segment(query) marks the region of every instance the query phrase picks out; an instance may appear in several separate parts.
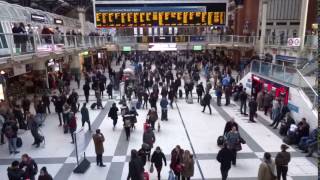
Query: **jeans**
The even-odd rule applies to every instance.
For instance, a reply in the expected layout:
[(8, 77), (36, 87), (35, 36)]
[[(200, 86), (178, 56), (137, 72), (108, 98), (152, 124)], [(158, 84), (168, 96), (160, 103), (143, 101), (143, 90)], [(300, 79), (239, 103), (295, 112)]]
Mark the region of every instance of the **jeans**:
[(9, 138), (8, 141), (9, 148), (10, 154), (12, 152), (16, 152), (17, 150), (16, 144), (17, 142), (17, 138), (16, 137), (14, 138)]
[(279, 113), (279, 110), (277, 109), (272, 109), (272, 115), (271, 119), (274, 120), (275, 120)]
[(224, 105), (229, 105), (230, 103), (230, 96), (228, 95), (225, 96), (226, 100), (226, 104)]
[(82, 121), (82, 127), (84, 127), (84, 124), (87, 123), (89, 127), (90, 132), (91, 130), (91, 125), (89, 120), (87, 121)]
[(246, 114), (246, 107), (247, 109), (246, 101), (241, 101), (240, 108), (241, 115), (242, 114)]
[(211, 109), (210, 104), (205, 104), (203, 107), (203, 113), (208, 105), (208, 107), (210, 112), (211, 115), (212, 113)]
[(130, 127), (125, 127), (126, 139), (129, 140), (130, 136)]
[(276, 167), (277, 173), (277, 179), (280, 180), (281, 180), (281, 176), (283, 180), (286, 180), (286, 178), (288, 170), (288, 166), (278, 166)]
[(222, 169), (220, 169), (222, 177), (222, 180), (227, 180), (229, 168), (228, 170)]
[(182, 180), (190, 180), (190, 177), (183, 177), (182, 175)]
[(168, 119), (167, 116), (167, 109), (162, 109), (161, 114), (161, 120), (167, 120)]
[(249, 117), (249, 121), (254, 121), (255, 112), (250, 112)]
[(217, 105), (220, 106), (221, 106), (221, 96), (217, 96)]
[(236, 149), (231, 149), (233, 155), (232, 160), (232, 164), (235, 165), (236, 165), (237, 152)]

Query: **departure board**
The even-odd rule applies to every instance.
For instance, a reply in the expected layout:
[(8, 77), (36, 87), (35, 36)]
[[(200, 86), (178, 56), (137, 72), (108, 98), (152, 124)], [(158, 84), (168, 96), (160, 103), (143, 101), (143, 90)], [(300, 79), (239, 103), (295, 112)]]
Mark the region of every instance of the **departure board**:
[(96, 12), (96, 23), (98, 28), (119, 27), (142, 27), (163, 26), (205, 26), (220, 25), (224, 25), (225, 23), (226, 16), (225, 12), (218, 11), (216, 12)]

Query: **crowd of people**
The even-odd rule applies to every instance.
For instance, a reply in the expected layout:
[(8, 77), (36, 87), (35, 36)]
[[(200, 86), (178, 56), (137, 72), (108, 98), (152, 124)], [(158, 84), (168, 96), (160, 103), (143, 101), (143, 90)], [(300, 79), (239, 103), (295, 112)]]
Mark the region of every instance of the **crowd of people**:
[[(256, 122), (257, 112), (261, 110), (273, 120), (272, 126), (276, 127), (281, 123), (280, 134), (287, 136), (284, 141), (288, 144), (296, 144), (310, 156), (316, 148), (317, 128), (309, 134), (309, 126), (305, 118), (295, 126), (289, 110), (282, 96), (275, 97), (274, 93), (262, 90), (255, 95), (249, 96), (241, 83), (237, 83), (239, 77), (234, 77), (232, 70), (228, 64), (224, 64), (223, 68), (218, 64), (226, 59), (223, 54), (205, 53), (188, 54), (158, 53), (140, 54), (138, 57), (130, 53), (123, 58), (119, 57), (117, 64), (122, 63), (119, 71), (115, 71), (109, 64), (108, 68), (109, 76), (104, 75), (104, 70), (97, 68), (83, 73), (84, 83), (82, 89), (86, 98), (80, 110), (79, 96), (75, 89), (70, 87), (71, 75), (65, 72), (58, 76), (58, 88), (50, 94), (45, 94), (40, 97), (34, 95), (33, 102), (25, 96), (21, 101), (13, 99), (7, 103), (3, 101), (0, 105), (0, 118), (3, 122), (1, 137), (1, 143), (4, 143), (4, 136), (8, 138), (9, 152), (17, 154), (18, 129), (30, 130), (34, 140), (34, 144), (37, 148), (46, 140), (41, 131), (41, 127), (45, 122), (46, 114), (51, 113), (50, 102), (54, 105), (59, 125), (63, 128), (63, 132), (71, 134), (71, 143), (75, 143), (73, 133), (77, 130), (77, 122), (76, 113), (81, 112), (82, 127), (87, 123), (91, 132), (90, 116), (87, 106), (90, 96), (90, 92), (94, 91), (95, 101), (90, 108), (104, 109), (102, 102), (106, 90), (108, 99), (113, 99), (113, 89), (120, 86), (119, 82), (124, 82), (124, 91), (119, 102), (119, 108), (115, 102), (108, 111), (108, 117), (112, 118), (113, 131), (117, 128), (119, 113), (122, 118), (127, 141), (131, 140), (129, 135), (135, 131), (138, 113), (137, 109), (146, 109), (148, 113), (143, 128), (142, 144), (140, 150), (132, 149), (128, 178), (134, 180), (144, 180), (148, 178), (148, 171), (153, 172), (156, 168), (158, 179), (161, 179), (161, 172), (163, 165), (167, 165), (166, 157), (160, 147), (153, 147), (156, 140), (155, 130), (161, 131), (159, 120), (165, 122), (171, 120), (170, 113), (170, 108), (174, 109), (176, 100), (185, 99), (187, 103), (193, 103), (193, 97), (196, 93), (198, 103), (203, 106), (202, 113), (209, 107), (209, 113), (212, 114), (211, 105), (215, 94), (217, 106), (222, 106), (222, 96), (225, 95), (225, 106), (229, 106), (232, 98), (235, 102), (240, 101), (240, 111), (242, 115), (249, 116), (249, 122)], [(227, 179), (231, 164), (236, 166), (237, 152), (242, 150), (241, 144), (247, 143), (240, 135), (237, 123), (233, 119), (227, 122), (222, 136), (217, 143), (221, 148), (216, 158), (221, 164), (220, 171), (223, 179)], [(259, 169), (258, 178), (262, 180), (269, 180), (276, 176), (280, 179), (280, 175), (285, 180), (291, 155), (286, 151), (289, 146), (281, 145), (281, 152), (276, 155), (274, 163), (269, 152), (265, 154)], [(170, 170), (169, 177), (177, 180), (193, 178), (195, 159), (192, 151), (185, 150), (178, 145), (171, 152)], [(99, 128), (92, 136), (97, 156), (96, 160), (98, 166), (105, 167), (102, 159), (104, 151), (103, 143), (106, 139)], [(26, 174), (24, 169), (18, 166), (15, 161), (9, 169)], [(133, 74), (127, 72), (127, 60), (130, 60), (133, 67)], [(80, 77), (74, 79), (80, 89)], [(150, 168), (145, 168), (147, 160), (151, 162)], [(31, 113), (30, 105), (34, 105), (35, 113)], [(25, 177), (32, 179), (29, 172)], [(247, 104), (249, 108), (249, 114), (247, 114)], [(47, 174), (44, 167), (44, 174)]]

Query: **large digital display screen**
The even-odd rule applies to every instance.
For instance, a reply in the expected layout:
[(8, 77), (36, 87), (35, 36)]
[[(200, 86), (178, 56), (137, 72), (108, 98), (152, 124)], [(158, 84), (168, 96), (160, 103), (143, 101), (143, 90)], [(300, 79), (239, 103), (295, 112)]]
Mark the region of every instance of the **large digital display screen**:
[(203, 5), (198, 6), (192, 5), (194, 6), (170, 6), (166, 7), (162, 6), (154, 7), (156, 6), (148, 7), (117, 7), (107, 6), (109, 7), (100, 6), (96, 7), (96, 24), (97, 28), (129, 27), (142, 27), (165, 26), (203, 26), (224, 25), (226, 18), (225, 5), (224, 7), (214, 8)]

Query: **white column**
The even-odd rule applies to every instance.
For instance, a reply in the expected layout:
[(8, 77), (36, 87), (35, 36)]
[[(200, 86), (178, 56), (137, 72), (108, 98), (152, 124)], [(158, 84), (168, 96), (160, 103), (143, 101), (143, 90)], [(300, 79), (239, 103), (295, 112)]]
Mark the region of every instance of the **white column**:
[(301, 0), (301, 6), (300, 21), (299, 32), (300, 44), (301, 42), (300, 46), (300, 50), (303, 50), (304, 46), (305, 38), (306, 27), (307, 19), (308, 10), (309, 0)]
[(48, 77), (48, 73), (47, 68), (45, 62), (41, 61), (37, 62), (32, 64), (33, 70), (38, 76), (42, 77), (42, 78), (46, 83), (47, 87), (49, 87)]
[(85, 11), (86, 13), (85, 8), (79, 8), (81, 7), (77, 8), (79, 19), (81, 26), (81, 34), (84, 35), (85, 35), (86, 24), (84, 23), (86, 22), (85, 13)]
[(261, 25), (261, 34), (260, 39), (259, 54), (260, 56), (264, 55), (264, 45), (265, 41), (266, 27), (267, 10), (268, 0), (262, 0), (262, 8)]

